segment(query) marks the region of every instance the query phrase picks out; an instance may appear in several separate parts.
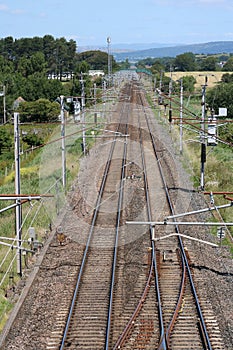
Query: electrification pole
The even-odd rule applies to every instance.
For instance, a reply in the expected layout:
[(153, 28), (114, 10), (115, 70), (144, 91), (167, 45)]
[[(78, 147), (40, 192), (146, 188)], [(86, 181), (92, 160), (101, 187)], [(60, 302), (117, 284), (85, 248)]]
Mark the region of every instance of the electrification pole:
[(102, 116), (104, 119), (106, 112), (106, 82), (107, 81), (103, 80), (102, 89), (103, 90), (102, 93), (102, 100), (103, 102), (102, 107), (103, 105), (102, 110)]
[(110, 84), (111, 70), (111, 61), (110, 48), (111, 38), (109, 37), (107, 37), (108, 51), (108, 77), (109, 85), (112, 85)]
[(6, 122), (6, 95), (5, 97), (6, 93), (6, 88), (4, 84), (3, 89), (3, 103), (4, 115), (3, 119), (4, 121), (4, 125)]
[(4, 90), (0, 91), (0, 96), (3, 96), (3, 122), (5, 125), (6, 121), (6, 99), (5, 95), (6, 91), (5, 85), (3, 85), (3, 89)]
[[(14, 128), (15, 158), (15, 193), (16, 195), (20, 195), (20, 153), (19, 132), (19, 113), (14, 113)], [(22, 226), (21, 228), (22, 222), (22, 211), (21, 206), (20, 199), (16, 199), (15, 221), (15, 226), (17, 242), (17, 272), (21, 277), (22, 275), (22, 261), (21, 248)]]
[(85, 90), (83, 77), (83, 73), (81, 73), (81, 81), (80, 79), (81, 87), (81, 104), (82, 116), (83, 130), (82, 135), (83, 139), (82, 146), (83, 154), (86, 155), (86, 145), (85, 128)]
[(169, 117), (170, 127), (171, 129), (172, 115), (172, 108), (171, 103), (172, 87), (172, 68), (170, 65), (170, 75), (169, 90), (169, 100), (170, 98), (169, 107)]
[(205, 83), (202, 87), (202, 107), (201, 126), (201, 133), (200, 137), (201, 145), (201, 175), (200, 184), (201, 190), (204, 190), (204, 174), (206, 158), (206, 152), (205, 133), (205, 119), (206, 107), (205, 98), (207, 83), (208, 79), (206, 75), (205, 77)]
[(184, 153), (183, 152), (183, 124), (182, 126), (183, 120), (183, 80), (181, 77), (180, 82), (180, 154)]
[(157, 80), (155, 76), (154, 81), (154, 93), (155, 103), (155, 107), (156, 105), (156, 99), (157, 93), (156, 88)]
[(97, 123), (97, 119), (96, 104), (97, 100), (96, 99), (96, 83), (94, 83), (94, 121), (96, 125)]
[(60, 96), (60, 105), (61, 111), (60, 109), (61, 121), (61, 138), (62, 146), (61, 144), (62, 152), (62, 181), (63, 187), (65, 190), (66, 186), (66, 162), (65, 145), (65, 124), (64, 107), (64, 96)]

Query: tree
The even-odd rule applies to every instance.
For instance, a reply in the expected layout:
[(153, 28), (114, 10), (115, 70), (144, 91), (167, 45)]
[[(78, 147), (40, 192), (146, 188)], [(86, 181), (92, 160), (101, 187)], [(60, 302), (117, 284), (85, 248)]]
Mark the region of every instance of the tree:
[(34, 133), (30, 133), (30, 134), (23, 135), (22, 140), (30, 146), (32, 147), (33, 146), (39, 146), (43, 144), (43, 139)]
[(22, 102), (19, 106), (18, 111), (20, 114), (20, 118), (22, 122), (30, 121), (31, 122), (48, 122), (53, 121), (58, 119), (58, 116), (60, 112), (60, 107), (59, 103), (55, 102), (50, 102), (49, 100), (45, 99), (38, 99), (37, 101), (33, 102)]
[(222, 69), (222, 71), (233, 71), (233, 56), (229, 57), (229, 58), (225, 64)]
[(228, 114), (228, 118), (232, 118), (233, 116), (233, 83), (220, 83), (220, 84), (213, 88), (207, 91), (206, 98), (206, 102), (210, 107), (214, 109), (216, 115), (218, 112), (219, 107), (227, 108)]
[(32, 71), (34, 73), (44, 73), (45, 75), (46, 64), (45, 57), (43, 53), (44, 52), (36, 52), (36, 53), (32, 55), (30, 61), (31, 61)]
[[(102, 70), (106, 73), (108, 72), (108, 55), (106, 52), (102, 52), (102, 51), (97, 50), (95, 51), (86, 51), (76, 55), (76, 64), (78, 65), (83, 61), (87, 62), (88, 66), (89, 64), (90, 69), (97, 70), (101, 69)], [(119, 67), (112, 55), (111, 57), (112, 67), (112, 71), (114, 72), (115, 70), (119, 68)]]
[(195, 88), (196, 78), (195, 80), (194, 76), (184, 76), (183, 79), (183, 88), (185, 92), (189, 92), (190, 93), (194, 92)]
[(233, 83), (233, 74), (225, 73), (227, 74), (223, 74), (221, 80), (222, 82), (229, 83)]
[(176, 56), (176, 57), (174, 61), (174, 65), (176, 69), (176, 70), (185, 71), (195, 71), (196, 67), (195, 56), (193, 53), (189, 52), (183, 54)]
[(128, 70), (130, 68), (130, 64), (128, 58), (127, 59), (119, 64), (120, 68), (120, 69), (124, 70)]
[[(195, 89), (195, 86), (196, 80), (193, 75), (182, 76), (182, 82), (183, 90), (184, 92), (193, 93)], [(173, 82), (174, 91), (177, 93), (180, 91), (180, 81), (176, 81), (175, 83)]]
[(2, 154), (4, 149), (8, 149), (9, 150), (11, 148), (12, 144), (12, 137), (10, 135), (7, 131), (8, 130), (6, 130), (1, 127), (0, 130), (0, 155)]
[(162, 61), (156, 60), (153, 64), (151, 68), (151, 72), (154, 74), (159, 73), (162, 71), (165, 71), (165, 66), (160, 62)]
[(214, 56), (210, 56), (201, 61), (200, 66), (200, 70), (205, 71), (216, 71), (217, 63), (217, 58)]
[(14, 71), (14, 67), (13, 63), (2, 56), (0, 56), (0, 81), (3, 82), (5, 81), (5, 76), (8, 74), (12, 74)]

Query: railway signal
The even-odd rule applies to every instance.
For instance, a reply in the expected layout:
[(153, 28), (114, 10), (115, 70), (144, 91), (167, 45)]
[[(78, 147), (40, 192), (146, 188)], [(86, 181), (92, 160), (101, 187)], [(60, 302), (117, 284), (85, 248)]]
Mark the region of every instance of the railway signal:
[(225, 227), (221, 227), (217, 229), (217, 236), (220, 240), (220, 248), (222, 245), (222, 239), (225, 238)]

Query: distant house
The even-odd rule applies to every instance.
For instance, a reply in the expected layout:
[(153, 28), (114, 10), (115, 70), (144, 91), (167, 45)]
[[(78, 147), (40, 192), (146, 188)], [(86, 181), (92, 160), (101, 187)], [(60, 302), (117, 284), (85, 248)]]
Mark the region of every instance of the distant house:
[(17, 98), (13, 103), (13, 110), (17, 110), (20, 104), (20, 103), (25, 102), (26, 102), (21, 96)]
[(89, 73), (89, 76), (93, 77), (97, 77), (104, 76), (105, 75), (103, 70), (89, 70), (88, 75)]
[(56, 80), (65, 81), (69, 81), (73, 79), (74, 77), (74, 73), (72, 72), (63, 72), (62, 74), (50, 73), (47, 75), (48, 79)]

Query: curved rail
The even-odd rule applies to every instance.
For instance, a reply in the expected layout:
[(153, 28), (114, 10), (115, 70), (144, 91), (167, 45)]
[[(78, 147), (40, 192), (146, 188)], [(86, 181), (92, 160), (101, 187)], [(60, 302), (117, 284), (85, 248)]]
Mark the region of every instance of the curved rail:
[[(162, 304), (161, 300), (159, 284), (158, 271), (156, 259), (155, 243), (154, 243), (151, 238), (152, 252), (152, 257), (154, 269), (155, 283), (155, 289), (157, 297), (158, 305), (159, 320), (160, 328), (160, 342), (163, 350), (167, 350), (167, 344), (166, 344), (164, 324), (163, 319)], [(140, 121), (139, 117), (138, 119), (139, 127), (141, 155), (142, 159), (143, 168), (143, 172), (145, 187), (145, 192), (147, 209), (148, 219), (150, 222), (152, 219), (150, 202), (149, 191), (148, 182), (146, 168), (144, 152), (143, 153), (142, 135)], [(150, 226), (150, 236), (152, 239), (153, 229), (152, 225), (150, 225)], [(139, 94), (140, 99), (141, 98), (141, 94)]]
[(149, 275), (142, 295), (135, 310), (125, 328), (120, 336), (117, 341), (114, 347), (113, 346), (113, 350), (117, 350), (117, 349), (121, 348), (127, 339), (136, 319), (142, 308), (145, 300), (149, 291), (153, 274), (153, 260), (151, 260), (151, 263)]
[[(180, 236), (178, 236), (179, 243), (182, 256), (184, 260), (192, 291), (195, 301), (196, 306), (200, 321), (200, 330), (202, 333), (202, 339), (204, 343), (208, 346), (207, 350), (212, 350), (212, 348), (209, 337), (204, 318), (202, 314), (201, 308), (197, 294), (192, 276), (187, 257), (185, 253), (185, 252), (182, 240)], [(163, 183), (166, 194), (167, 199), (172, 215), (174, 215), (174, 208), (169, 194), (168, 187), (167, 187), (160, 160), (157, 153), (156, 148), (154, 137), (151, 131), (147, 115), (145, 109), (144, 112), (149, 131), (156, 159), (158, 163), (159, 169)], [(175, 225), (176, 233), (180, 234), (179, 233), (179, 229), (178, 225)], [(168, 327), (170, 328), (167, 334), (167, 336), (169, 336), (171, 332), (171, 327), (173, 323)], [(177, 308), (176, 308), (173, 318), (175, 321), (175, 313), (177, 314)]]
[[(136, 308), (126, 326), (122, 333), (118, 339), (113, 349), (117, 349), (121, 347), (126, 341), (131, 329), (133, 328), (134, 322), (139, 314), (143, 306), (143, 304), (148, 294), (151, 282), (152, 276), (154, 273), (155, 281), (155, 289), (157, 297), (159, 318), (160, 334), (161, 334), (160, 341), (164, 350), (168, 349), (167, 348), (164, 326), (163, 319), (162, 306), (160, 294), (158, 274), (157, 264), (156, 257), (155, 243), (151, 240), (151, 247), (152, 251), (150, 271), (146, 285), (141, 297)], [(151, 221), (152, 219), (149, 191), (147, 175), (143, 143), (141, 124), (139, 114), (138, 117), (138, 123), (139, 137), (140, 149), (142, 164), (144, 183), (146, 202), (148, 220)], [(152, 238), (152, 233), (154, 227), (150, 226), (150, 238)]]

